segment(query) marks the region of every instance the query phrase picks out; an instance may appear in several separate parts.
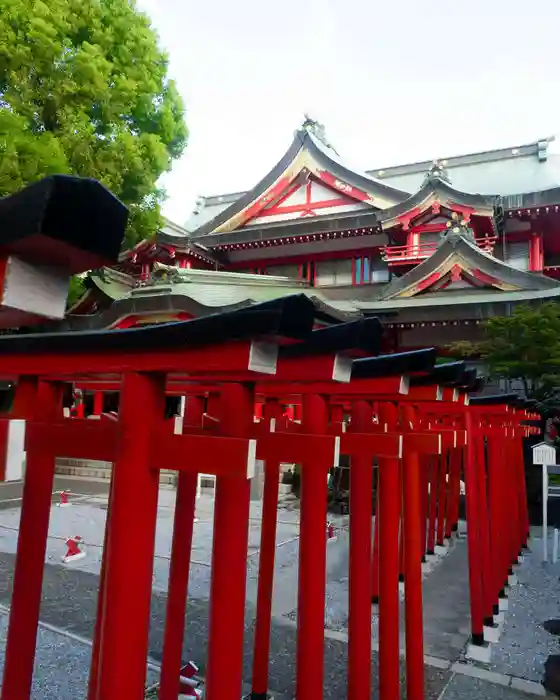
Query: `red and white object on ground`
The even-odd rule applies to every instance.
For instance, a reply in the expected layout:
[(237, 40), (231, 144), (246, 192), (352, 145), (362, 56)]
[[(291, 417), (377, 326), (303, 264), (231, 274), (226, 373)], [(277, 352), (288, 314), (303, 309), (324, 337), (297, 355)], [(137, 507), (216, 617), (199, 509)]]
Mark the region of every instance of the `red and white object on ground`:
[(59, 506), (57, 507), (67, 507), (71, 505), (69, 500), (70, 492), (65, 490), (60, 492), (60, 501), (57, 505)]
[(85, 552), (80, 547), (84, 545), (82, 539), (78, 534), (76, 536), (66, 539), (66, 543), (67, 549), (66, 554), (62, 558), (63, 563), (68, 563), (76, 561), (81, 559), (85, 557)]
[(334, 541), (337, 539), (334, 527), (331, 522), (327, 522), (327, 526), (326, 530), (327, 536), (327, 542)]
[(203, 691), (198, 680), (194, 677), (198, 674), (199, 669), (195, 663), (190, 661), (180, 669), (179, 692), (179, 696), (178, 700), (185, 700), (195, 698), (203, 698)]

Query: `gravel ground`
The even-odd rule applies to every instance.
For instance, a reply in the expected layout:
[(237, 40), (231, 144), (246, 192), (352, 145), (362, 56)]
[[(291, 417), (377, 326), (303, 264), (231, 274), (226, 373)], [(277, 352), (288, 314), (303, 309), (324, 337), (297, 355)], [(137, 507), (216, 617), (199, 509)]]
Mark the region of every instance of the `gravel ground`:
[[(97, 586), (106, 513), (106, 496), (89, 495), (68, 508), (52, 508), (46, 561), (41, 618), (46, 622), (87, 638), (91, 637), (96, 611)], [(493, 670), (539, 681), (542, 675), (542, 666), (548, 654), (557, 650), (557, 641), (538, 626), (548, 618), (560, 617), (558, 598), (560, 565), (544, 567), (540, 564), (540, 545), (535, 543), (536, 555), (528, 557), (520, 572), (520, 584), (511, 592), (511, 610), (500, 645), (495, 645)], [(282, 697), (293, 697), (295, 680), (297, 580), (299, 511), (283, 509), (279, 511), (273, 605), (274, 616), (271, 637), (270, 688)], [(468, 634), (468, 592), (466, 598), (466, 548), (462, 542), (425, 570), (425, 599), (426, 653), (456, 661)], [(194, 659), (204, 672), (207, 650), (208, 600), (212, 538), (212, 498), (203, 496), (197, 503), (198, 521), (195, 526), (186, 631), (182, 660)], [(59, 700), (83, 697), (89, 663), (90, 648), (42, 629), (40, 634), (35, 696), (50, 700), (44, 689), (48, 683)], [(160, 492), (150, 638), (150, 656), (157, 661), (161, 659), (161, 652), (173, 517), (174, 491), (164, 489)], [(333, 516), (338, 539), (327, 547), (326, 626), (332, 630), (347, 632), (348, 584), (347, 518)], [(251, 507), (247, 587), (244, 663), (245, 682), (251, 679), (261, 506), (254, 502)], [(518, 694), (500, 695), (504, 688), (479, 693), (464, 680), (451, 680), (452, 673), (426, 666), (426, 700), (436, 700), (448, 684), (444, 699), (487, 697), (493, 700), (508, 700), (525, 696)], [(19, 506), (0, 509), (0, 603), (9, 604), (11, 579), (19, 519)], [(346, 693), (346, 643), (340, 639), (326, 638), (325, 643), (325, 700), (344, 697)], [(80, 534), (86, 543), (86, 558), (71, 565), (61, 565), (65, 537)], [(72, 677), (60, 671), (60, 658), (71, 659)], [(373, 614), (373, 635), (377, 638), (377, 616)], [(371, 672), (375, 678), (377, 658), (374, 653)], [(0, 634), (4, 634), (5, 620), (0, 616)]]
[(506, 616), (503, 632), (498, 644), (493, 645), (491, 669), (503, 673), (539, 682), (543, 679), (544, 663), (549, 655), (560, 653), (560, 644), (558, 639), (544, 630), (541, 626), (546, 620), (560, 618), (560, 564), (542, 563), (542, 539), (534, 538), (531, 542), (532, 551), (525, 556), (523, 564), (517, 569), (518, 584), (511, 588), (509, 599), (509, 610)]
[[(47, 564), (45, 570), (41, 619), (47, 623), (87, 638), (91, 637), (95, 618), (97, 591), (99, 580), (95, 574), (56, 565)], [(274, 619), (271, 633), (270, 689), (282, 696), (293, 697), (295, 686), (296, 631), (294, 624), (284, 624)], [(206, 662), (209, 605), (206, 599), (191, 599), (188, 605), (186, 630), (183, 651), (183, 661), (194, 659), (204, 674)], [(325, 642), (325, 700), (338, 700), (346, 695), (346, 672), (347, 646), (344, 642), (327, 638)], [(149, 651), (150, 657), (156, 661), (161, 661), (166, 598), (162, 593), (154, 592), (152, 599)], [(248, 603), (246, 613), (244, 648), (244, 680), (250, 683), (252, 668), (252, 653), (254, 641), (254, 606)], [(14, 555), (0, 552), (0, 602), (6, 605), (10, 602)], [(426, 700), (436, 700), (451, 676), (450, 672), (426, 666)], [(83, 650), (79, 664), (85, 677), (88, 665), (88, 658)], [(377, 655), (373, 654), (372, 677), (377, 676)], [(67, 674), (66, 669), (60, 670), (60, 656), (58, 673)], [(376, 700), (377, 694), (375, 689), (371, 697)], [(84, 697), (75, 693), (72, 698)]]
[[(100, 569), (104, 531), (107, 513), (107, 498), (93, 496), (83, 500), (72, 499), (73, 505), (66, 508), (52, 507), (49, 528), (49, 538), (45, 563), (58, 564), (66, 550), (64, 540), (69, 536), (80, 535), (84, 543), (85, 558), (66, 566), (88, 572), (98, 574)], [(199, 520), (195, 525), (193, 541), (192, 563), (189, 585), (189, 595), (194, 598), (207, 598), (209, 593), (212, 538), (212, 498), (202, 496), (197, 503), (197, 513)], [(158, 590), (167, 591), (170, 551), (174, 516), (173, 491), (161, 490), (156, 536), (156, 556), (154, 564), (154, 587)], [(299, 513), (295, 511), (279, 511), (277, 534), (277, 571), (296, 571), (298, 548), (289, 546), (299, 533)], [(249, 535), (248, 582), (248, 597), (255, 600), (258, 575), (258, 549), (260, 542), (260, 504), (252, 504)], [(0, 511), (0, 551), (15, 553), (20, 515), (19, 506)]]
[[(44, 628), (39, 628), (37, 642), (37, 651), (35, 663), (32, 691), (32, 700), (73, 700), (86, 697), (91, 653), (90, 646)], [(7, 628), (7, 615), (0, 612), (0, 673), (3, 673), (4, 659), (4, 651)], [(147, 685), (157, 682), (158, 674), (148, 668), (147, 677)], [(61, 659), (64, 659), (64, 669), (61, 673)]]
[(457, 674), (453, 676), (442, 695), (438, 700), (528, 700), (535, 697), (511, 688), (467, 676)]

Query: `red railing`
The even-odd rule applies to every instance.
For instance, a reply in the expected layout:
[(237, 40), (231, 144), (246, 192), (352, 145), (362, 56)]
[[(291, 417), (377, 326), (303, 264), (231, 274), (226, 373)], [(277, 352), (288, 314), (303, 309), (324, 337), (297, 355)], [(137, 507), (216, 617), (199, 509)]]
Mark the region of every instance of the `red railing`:
[[(390, 265), (402, 265), (413, 264), (430, 257), (435, 251), (439, 244), (439, 240), (438, 241), (410, 244), (399, 246), (386, 246), (381, 249), (381, 258)], [(497, 236), (488, 237), (478, 237), (475, 240), (479, 248), (488, 253), (492, 253), (497, 239)]]

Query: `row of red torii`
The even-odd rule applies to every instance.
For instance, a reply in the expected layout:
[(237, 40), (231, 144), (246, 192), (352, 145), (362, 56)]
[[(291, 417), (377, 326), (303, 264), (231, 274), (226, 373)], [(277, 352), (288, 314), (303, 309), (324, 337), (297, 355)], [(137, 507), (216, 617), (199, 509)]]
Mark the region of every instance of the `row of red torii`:
[[(530, 406), (512, 395), (468, 398), (478, 383), (462, 363), (435, 365), (436, 351), (430, 349), (379, 357), (382, 325), (372, 318), (313, 331), (316, 310), (310, 299), (299, 295), (187, 322), (138, 329), (82, 333), (0, 336), (0, 377), (18, 383), (9, 418), (25, 419), (27, 461), (2, 690), (5, 700), (28, 700), (30, 696), (56, 456), (108, 461), (113, 465), (88, 694), (88, 700), (139, 700), (144, 694), (160, 469), (177, 469), (178, 479), (159, 699), (177, 700), (198, 474), (216, 474), (208, 653), (205, 674), (205, 700), (241, 699), (250, 490), (256, 459), (265, 461), (265, 472), (252, 687), (253, 700), (267, 698), (271, 609), (280, 462), (301, 464), (301, 498), (297, 627), (296, 699), (322, 700), (324, 681), (324, 617), (326, 582), (327, 473), (343, 453), (350, 459), (348, 700), (371, 698), (372, 602), (378, 604), (379, 626), (378, 679), (380, 700), (400, 698), (399, 577), (405, 583), (406, 695), (409, 700), (424, 699), (424, 666), (421, 568), (423, 557), (458, 529), (461, 477), (465, 480), (472, 644), (481, 647), (507, 592), (508, 577), (527, 543), (529, 529), (523, 461), (523, 438), (534, 431)], [(87, 420), (63, 417), (63, 390), (69, 383), (86, 390), (120, 391), (118, 416)], [(187, 397), (181, 432), (165, 416), (165, 399), (170, 395)], [(372, 500), (374, 469), (379, 470), (375, 527), (372, 537)], [(297, 406), (298, 421), (285, 418), (285, 405)], [(133, 563), (119, 555), (134, 543)]]

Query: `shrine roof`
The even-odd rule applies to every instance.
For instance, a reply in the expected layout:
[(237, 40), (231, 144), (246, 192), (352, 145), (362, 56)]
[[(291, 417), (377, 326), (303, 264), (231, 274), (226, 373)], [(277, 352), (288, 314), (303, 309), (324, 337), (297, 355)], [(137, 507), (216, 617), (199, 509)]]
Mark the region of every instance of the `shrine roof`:
[(120, 292), (111, 306), (103, 312), (91, 315), (70, 315), (56, 327), (60, 329), (75, 330), (112, 327), (124, 318), (130, 316), (160, 316), (184, 312), (197, 317), (228, 310), (233, 310), (277, 299), (289, 295), (304, 295), (313, 302), (318, 320), (329, 322), (348, 321), (362, 317), (351, 302), (331, 302), (317, 289), (309, 287), (303, 282), (284, 277), (175, 268), (156, 264), (155, 283), (131, 289), (115, 285), (108, 291), (115, 293)]
[[(464, 192), (503, 196), (544, 190), (560, 186), (560, 155), (549, 153), (549, 145), (555, 139), (547, 138), (528, 144), (450, 157), (438, 157), (437, 159), (448, 171), (454, 186)], [(377, 168), (367, 171), (372, 176), (409, 192), (414, 192), (421, 187), (425, 174), (433, 163), (433, 159), (425, 161)]]
[[(475, 196), (501, 197), (504, 208), (511, 209), (560, 203), (560, 154), (549, 152), (549, 144), (555, 139), (549, 138), (527, 144), (492, 150), (368, 170), (358, 174), (379, 187), (384, 184), (393, 188), (396, 193), (404, 193), (404, 199), (420, 190), (431, 167), (436, 160), (448, 170), (454, 192)], [(187, 221), (187, 227), (197, 229), (202, 233), (210, 233), (214, 222), (219, 221), (229, 207), (233, 209), (253, 194), (254, 191), (229, 193), (199, 198), (196, 210)], [(336, 153), (310, 134), (309, 141), (323, 152), (332, 164), (343, 167)]]
[(188, 227), (192, 229), (192, 235), (197, 237), (212, 233), (231, 231), (244, 223), (246, 214), (255, 203), (269, 193), (272, 200), (277, 194), (274, 188), (294, 178), (303, 170), (323, 169), (332, 176), (341, 180), (344, 185), (359, 188), (366, 196), (366, 203), (373, 208), (380, 208), (406, 199), (407, 193), (365, 174), (350, 168), (343, 163), (336, 152), (325, 141), (318, 137), (307, 128), (303, 127), (296, 132), (292, 143), (284, 155), (256, 186), (248, 191), (239, 195), (225, 195), (199, 200), (199, 206), (188, 222)]
[(429, 289), (456, 268), (461, 275), (479, 282), (483, 285), (504, 292), (515, 292), (560, 289), (560, 283), (543, 275), (516, 269), (482, 250), (465, 232), (469, 231), (467, 224), (458, 224), (445, 235), (433, 254), (401, 277), (394, 279), (382, 292), (382, 300), (388, 300), (398, 297), (409, 298), (421, 294), (427, 294)]
[(376, 219), (384, 227), (392, 226), (400, 216), (412, 211), (424, 209), (432, 203), (436, 202), (449, 208), (456, 204), (469, 207), (474, 215), (493, 216), (498, 203), (495, 197), (469, 193), (461, 191), (452, 186), (438, 175), (428, 175), (419, 190), (404, 201), (393, 206), (376, 213)]
[(184, 228), (166, 218), (163, 225), (154, 237), (140, 241), (136, 246), (121, 253), (119, 257), (119, 262), (131, 262), (135, 256), (152, 252), (152, 257), (156, 257), (164, 251), (172, 251), (186, 255), (190, 255), (210, 263), (219, 263), (216, 253), (200, 242), (193, 240), (190, 233)]

